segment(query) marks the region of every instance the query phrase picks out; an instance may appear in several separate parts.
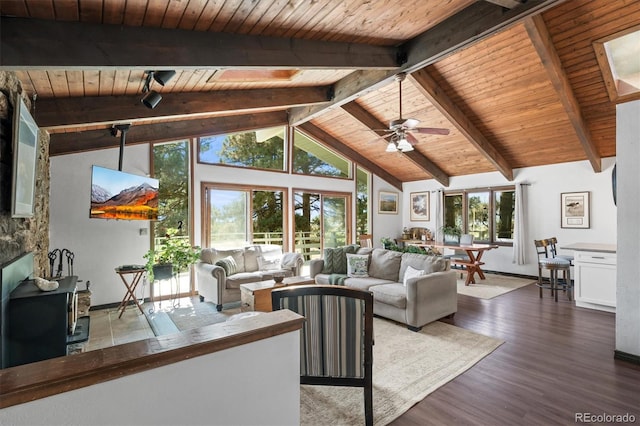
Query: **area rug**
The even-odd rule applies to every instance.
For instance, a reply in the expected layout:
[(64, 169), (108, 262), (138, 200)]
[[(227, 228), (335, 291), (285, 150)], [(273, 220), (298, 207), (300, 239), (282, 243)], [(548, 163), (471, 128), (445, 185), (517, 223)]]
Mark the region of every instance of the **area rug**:
[[(438, 388), (463, 373), (502, 344), (500, 340), (481, 335), (461, 328), (437, 321), (426, 326), (419, 332), (413, 332), (396, 323), (379, 318), (374, 318), (373, 379), (373, 407), (374, 425), (385, 425), (398, 417)], [(301, 425), (351, 425), (364, 424), (364, 401), (362, 388), (301, 385)]]
[(466, 271), (462, 273), (463, 277), (461, 280), (458, 275), (457, 284), (457, 293), (483, 299), (490, 299), (526, 286), (535, 282), (530, 278), (521, 278), (503, 275), (485, 273), (486, 280), (481, 280), (476, 275), (476, 283), (465, 286)]

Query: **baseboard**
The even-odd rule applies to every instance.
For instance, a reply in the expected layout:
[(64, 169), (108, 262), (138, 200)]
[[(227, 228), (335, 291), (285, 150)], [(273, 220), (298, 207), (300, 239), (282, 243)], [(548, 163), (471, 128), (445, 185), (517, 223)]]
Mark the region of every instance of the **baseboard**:
[(536, 281), (538, 280), (538, 276), (532, 276), (520, 274), (512, 273), (497, 271), (488, 270), (483, 268), (483, 272), (498, 275), (508, 276), (517, 278), (526, 279), (530, 279)]
[(622, 351), (616, 350), (614, 352), (614, 358), (620, 360), (640, 365), (640, 355), (630, 354)]
[[(92, 311), (106, 309), (111, 309), (119, 307), (121, 302), (117, 302), (113, 303), (99, 305), (91, 306), (89, 310)], [(152, 300), (148, 297), (143, 299), (144, 303), (150, 302)], [(127, 306), (134, 305), (136, 304), (131, 300), (130, 300), (127, 305)]]

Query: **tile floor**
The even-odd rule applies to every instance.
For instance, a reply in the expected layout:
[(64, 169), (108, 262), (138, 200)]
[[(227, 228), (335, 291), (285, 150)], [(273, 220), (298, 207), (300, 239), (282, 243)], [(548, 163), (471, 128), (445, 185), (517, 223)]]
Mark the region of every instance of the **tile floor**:
[(85, 351), (89, 351), (144, 339), (155, 336), (145, 317), (135, 306), (130, 306), (125, 311), (121, 318), (118, 318), (119, 313), (116, 308), (94, 310), (89, 312), (91, 319), (89, 339), (85, 346)]

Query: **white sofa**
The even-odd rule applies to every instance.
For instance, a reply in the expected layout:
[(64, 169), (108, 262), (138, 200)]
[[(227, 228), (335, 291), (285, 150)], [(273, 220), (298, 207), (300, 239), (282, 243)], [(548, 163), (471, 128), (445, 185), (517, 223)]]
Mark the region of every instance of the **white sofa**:
[[(240, 284), (256, 282), (272, 279), (275, 273), (286, 276), (299, 276), (303, 263), (302, 257), (296, 253), (283, 253), (282, 247), (278, 245), (258, 244), (240, 248), (226, 249), (205, 248), (201, 250), (200, 260), (195, 266), (198, 291), (201, 302), (207, 300), (215, 304), (218, 311), (222, 310), (225, 303), (240, 301)], [(229, 264), (233, 265), (231, 273), (228, 274)]]
[[(367, 277), (350, 277), (346, 274), (344, 261), (337, 261), (336, 251), (332, 256), (333, 270), (327, 270), (324, 259), (315, 259), (310, 262), (310, 274), (317, 284), (338, 284), (372, 292), (374, 297), (374, 314), (406, 324), (410, 330), (417, 331), (423, 326), (446, 316), (452, 317), (457, 311), (457, 293), (456, 272), (450, 269), (450, 261), (442, 257), (412, 253), (405, 253), (378, 248), (374, 249), (352, 248), (350, 253), (369, 255)], [(403, 278), (409, 266), (416, 270), (423, 271), (424, 275), (408, 279), (405, 286)], [(325, 248), (325, 259), (328, 254)]]

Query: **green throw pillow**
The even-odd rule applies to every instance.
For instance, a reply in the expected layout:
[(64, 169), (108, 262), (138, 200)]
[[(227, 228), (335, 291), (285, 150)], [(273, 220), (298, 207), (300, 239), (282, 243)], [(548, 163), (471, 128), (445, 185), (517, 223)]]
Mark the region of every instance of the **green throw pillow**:
[(225, 270), (226, 276), (230, 276), (236, 273), (237, 271), (237, 264), (235, 260), (232, 256), (228, 256), (224, 258), (219, 260), (214, 264), (221, 267)]
[(347, 263), (346, 254), (348, 253), (355, 254), (359, 246), (354, 244), (336, 248), (325, 248), (323, 257), (324, 263), (323, 274), (347, 274)]

